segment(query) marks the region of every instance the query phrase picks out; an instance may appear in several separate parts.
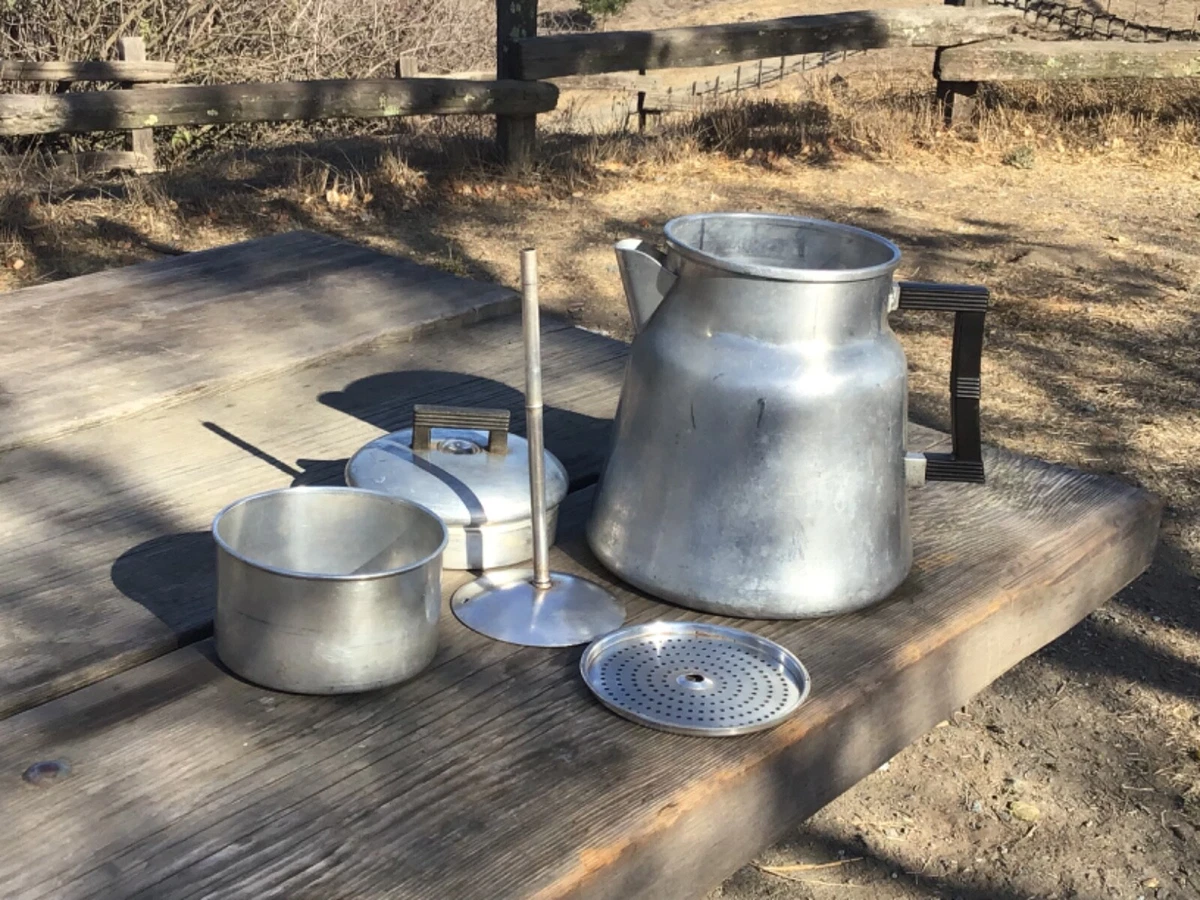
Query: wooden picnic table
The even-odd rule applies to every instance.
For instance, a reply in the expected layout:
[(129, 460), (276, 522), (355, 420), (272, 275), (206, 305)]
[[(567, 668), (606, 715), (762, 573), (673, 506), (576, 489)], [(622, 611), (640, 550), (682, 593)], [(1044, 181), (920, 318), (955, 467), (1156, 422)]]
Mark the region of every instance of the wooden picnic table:
[[(896, 595), (866, 612), (812, 621), (735, 621), (700, 615), (653, 600), (616, 582), (591, 558), (581, 534), (622, 378), (624, 344), (550, 319), (543, 335), (547, 442), (571, 474), (552, 566), (606, 583), (625, 601), (631, 623), (664, 618), (733, 623), (781, 642), (805, 660), (814, 681), (811, 698), (796, 716), (775, 730), (728, 740), (676, 736), (638, 727), (594, 701), (578, 675), (579, 648), (541, 651), (488, 641), (443, 612), (440, 652), (431, 668), (407, 684), (361, 696), (305, 697), (267, 691), (230, 675), (216, 660), (210, 635), (215, 596), (211, 516), (240, 495), (293, 483), (339, 483), (345, 459), (367, 440), (406, 425), (415, 402), (508, 407), (523, 429), (520, 329), (513, 292), (310, 234), (298, 233), (16, 292), (0, 306), (4, 430), (0, 631), (0, 894), (22, 898), (147, 897), (694, 898), (895, 754), (1016, 663), (1070, 628), (1147, 567), (1156, 538), (1159, 504), (1136, 487), (995, 449), (987, 451), (987, 486), (932, 483), (911, 494), (916, 563)], [(933, 447), (943, 436), (914, 426), (913, 443)], [(466, 576), (447, 572), (447, 596)]]

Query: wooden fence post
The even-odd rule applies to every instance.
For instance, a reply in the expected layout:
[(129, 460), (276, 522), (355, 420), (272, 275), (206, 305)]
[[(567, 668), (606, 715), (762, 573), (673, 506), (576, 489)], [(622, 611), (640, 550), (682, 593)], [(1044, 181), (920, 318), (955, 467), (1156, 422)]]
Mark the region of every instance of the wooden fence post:
[[(497, 79), (508, 79), (516, 77), (514, 56), (510, 42), (520, 38), (535, 36), (537, 31), (537, 0), (496, 0), (497, 35), (496, 47), (497, 57)], [(497, 145), (502, 162), (510, 172), (519, 173), (531, 169), (534, 161), (536, 140), (536, 115), (497, 116), (496, 127)]]
[[(131, 130), (127, 135), (125, 141), (126, 150), (130, 151), (140, 157), (136, 164), (136, 171), (149, 172), (156, 170), (154, 135), (152, 127)], [(146, 60), (145, 44), (142, 37), (121, 37), (118, 41), (118, 54), (120, 60), (142, 62)], [(140, 85), (125, 83), (122, 88), (136, 88)]]
[(402, 53), (396, 64), (396, 78), (414, 78), (419, 77), (419, 70), (416, 58), (412, 53)]
[[(644, 133), (647, 121), (646, 104), (646, 99), (647, 93), (643, 90), (638, 90), (637, 95), (638, 134)], [(646, 76), (646, 69), (639, 69), (639, 76)], [(644, 88), (644, 82), (639, 86)]]
[[(937, 79), (936, 98), (942, 108), (946, 127), (952, 128), (959, 125), (968, 124), (973, 120), (976, 110), (976, 96), (978, 89), (978, 82), (965, 82), (945, 81), (940, 78), (940, 57), (943, 47), (936, 50), (934, 75)], [(945, 5), (973, 8), (988, 6), (988, 0), (945, 0)]]

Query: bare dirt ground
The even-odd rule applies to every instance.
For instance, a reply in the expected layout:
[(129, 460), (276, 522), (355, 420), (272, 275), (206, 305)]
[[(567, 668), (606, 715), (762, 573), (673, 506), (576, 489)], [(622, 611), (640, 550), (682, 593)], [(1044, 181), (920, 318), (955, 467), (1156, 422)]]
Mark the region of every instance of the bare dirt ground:
[[(886, 90), (857, 72), (841, 82), (791, 83), (779, 104), (719, 111), (662, 137), (548, 137), (548, 163), (532, 178), (504, 183), (476, 160), (477, 143), (460, 137), (401, 135), (393, 141), (235, 152), (158, 176), (100, 184), (14, 183), (2, 200), (0, 289), (294, 228), (322, 230), (470, 275), (516, 283), (518, 247), (539, 246), (544, 301), (588, 327), (627, 334), (611, 242), (627, 235), (654, 238), (672, 215), (703, 210), (764, 209), (848, 221), (891, 236), (905, 251), (903, 276), (985, 283), (994, 290), (984, 368), (986, 439), (1009, 448), (1143, 484), (1167, 502), (1160, 550), (1151, 571), (1073, 631), (1009, 673), (965, 708), (713, 891), (709, 898), (869, 899), (1200, 898), (1200, 342), (1200, 99), (1144, 95), (1128, 109), (1085, 91), (1071, 99), (1000, 102), (975, 134), (944, 135), (927, 108), (928, 85)], [(914, 417), (945, 429), (948, 323), (935, 317), (893, 317), (911, 359)], [(630, 14), (648, 17), (704, 12), (699, 2), (647, 0)]]

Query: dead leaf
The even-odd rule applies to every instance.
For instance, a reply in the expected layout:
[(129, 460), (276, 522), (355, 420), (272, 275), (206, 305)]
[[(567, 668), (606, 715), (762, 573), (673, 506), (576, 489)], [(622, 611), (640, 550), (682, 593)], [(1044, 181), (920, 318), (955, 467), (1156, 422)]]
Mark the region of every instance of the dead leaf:
[(1040, 816), (1040, 810), (1036, 805), (1027, 801), (1015, 800), (1008, 803), (1008, 810), (1013, 817), (1021, 821), (1030, 822), (1036, 821)]
[(10, 268), (14, 270), (20, 270), (26, 265), (23, 259), (18, 258), (11, 261)]

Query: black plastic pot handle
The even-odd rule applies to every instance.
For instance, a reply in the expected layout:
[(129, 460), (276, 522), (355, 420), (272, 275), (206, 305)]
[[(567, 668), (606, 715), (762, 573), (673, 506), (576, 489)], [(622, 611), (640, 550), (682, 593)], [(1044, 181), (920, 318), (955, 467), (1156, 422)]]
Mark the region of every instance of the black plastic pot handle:
[(952, 453), (926, 453), (926, 480), (984, 483), (980, 419), (981, 367), (985, 317), (990, 297), (988, 289), (981, 286), (912, 282), (898, 282), (898, 308), (955, 312), (950, 379)]

